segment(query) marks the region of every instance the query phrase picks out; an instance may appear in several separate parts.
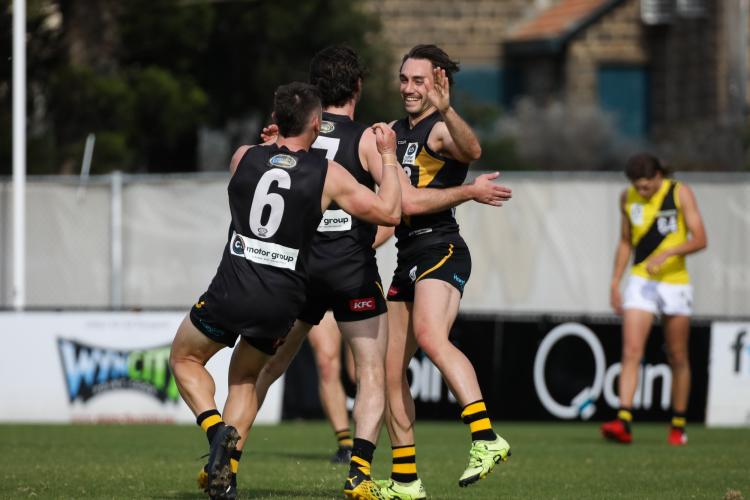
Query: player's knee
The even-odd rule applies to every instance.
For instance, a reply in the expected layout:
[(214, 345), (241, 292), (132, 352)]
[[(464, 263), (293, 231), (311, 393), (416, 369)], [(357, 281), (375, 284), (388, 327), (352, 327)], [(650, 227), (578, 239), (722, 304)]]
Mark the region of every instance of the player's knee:
[(623, 362), (639, 363), (642, 358), (644, 354), (644, 350), (641, 346), (633, 344), (628, 344), (626, 343), (623, 347), (622, 354), (622, 358)]
[(332, 358), (326, 358), (324, 359), (319, 359), (317, 364), (318, 372), (320, 379), (328, 382), (336, 380), (340, 377), (340, 372), (341, 370), (340, 363), (336, 361)]
[(674, 369), (677, 368), (684, 368), (689, 366), (689, 356), (687, 351), (683, 349), (673, 350), (667, 349), (667, 355), (670, 366)]

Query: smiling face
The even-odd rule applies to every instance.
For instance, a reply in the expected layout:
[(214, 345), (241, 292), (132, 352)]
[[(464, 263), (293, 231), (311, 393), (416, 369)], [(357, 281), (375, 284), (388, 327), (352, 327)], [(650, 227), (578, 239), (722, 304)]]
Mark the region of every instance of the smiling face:
[(662, 184), (663, 178), (662, 173), (658, 172), (651, 178), (642, 177), (632, 181), (632, 185), (640, 196), (647, 200), (651, 198), (660, 188)]
[(426, 59), (418, 59), (408, 58), (402, 65), (400, 72), (400, 91), (404, 105), (405, 111), (412, 116), (420, 116), (432, 107), (427, 98), (427, 90), (425, 86), (427, 80), (430, 84), (434, 84), (433, 70), (432, 63)]

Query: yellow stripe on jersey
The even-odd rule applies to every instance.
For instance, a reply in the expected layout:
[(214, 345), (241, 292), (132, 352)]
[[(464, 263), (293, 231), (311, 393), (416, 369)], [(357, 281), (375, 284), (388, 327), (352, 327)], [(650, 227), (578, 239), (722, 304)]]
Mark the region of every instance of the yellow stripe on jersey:
[[(672, 181), (665, 179), (657, 192), (648, 200), (639, 195), (632, 185), (628, 188), (626, 196), (625, 210), (630, 222), (631, 234), (631, 244), (635, 249), (641, 240), (648, 232), (652, 225), (657, 224), (664, 228), (659, 232), (664, 235), (663, 239), (649, 257), (657, 254), (667, 249), (675, 247), (687, 241), (687, 230), (682, 209), (679, 203), (678, 195), (680, 187), (678, 182), (675, 187), (674, 194), (676, 209), (676, 213), (665, 214), (661, 213), (662, 204), (668, 193)], [(684, 256), (672, 256), (665, 261), (656, 274), (649, 274), (647, 270), (648, 258), (632, 267), (631, 274), (651, 280), (674, 284), (687, 284), (691, 281), (686, 267)]]
[(445, 162), (435, 158), (427, 152), (425, 148), (422, 148), (415, 161), (415, 163), (419, 169), (419, 177), (417, 187), (420, 188), (427, 187), (434, 179), (445, 164)]

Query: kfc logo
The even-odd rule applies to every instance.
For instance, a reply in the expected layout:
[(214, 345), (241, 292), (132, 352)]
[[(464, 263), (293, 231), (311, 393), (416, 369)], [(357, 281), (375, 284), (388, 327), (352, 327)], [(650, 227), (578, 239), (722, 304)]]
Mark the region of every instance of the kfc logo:
[(387, 297), (393, 297), (395, 296), (399, 293), (399, 289), (393, 286), (391, 286), (388, 291), (387, 295), (389, 296)]
[(350, 300), (350, 310), (354, 312), (368, 311), (375, 310), (376, 306), (375, 300), (374, 296), (369, 298), (357, 299)]

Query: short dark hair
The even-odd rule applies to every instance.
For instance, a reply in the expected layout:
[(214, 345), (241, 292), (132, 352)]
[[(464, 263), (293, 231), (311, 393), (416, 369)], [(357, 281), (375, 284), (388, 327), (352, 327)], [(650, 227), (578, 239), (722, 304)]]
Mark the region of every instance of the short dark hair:
[(302, 134), (313, 111), (320, 112), (321, 106), (320, 93), (316, 87), (307, 83), (294, 82), (278, 87), (274, 96), (274, 111), (275, 121), (278, 126), (280, 135), (287, 137), (294, 137)]
[(401, 66), (405, 63), (407, 59), (421, 59), (428, 60), (432, 63), (433, 69), (438, 67), (444, 70), (451, 86), (453, 83), (453, 74), (460, 71), (459, 62), (451, 59), (445, 51), (433, 44), (420, 44), (412, 48), (408, 53), (403, 56)]
[(342, 45), (333, 45), (318, 52), (311, 61), (309, 79), (311, 84), (316, 86), (320, 92), (323, 107), (334, 106), (342, 106), (348, 101), (353, 98), (360, 89), (360, 80), (364, 79), (365, 70), (356, 52), (349, 47)]
[(639, 153), (629, 158), (625, 167), (625, 173), (628, 179), (632, 182), (642, 178), (650, 179), (656, 176), (657, 173), (661, 173), (665, 177), (669, 176), (670, 172), (657, 157), (649, 153)]

